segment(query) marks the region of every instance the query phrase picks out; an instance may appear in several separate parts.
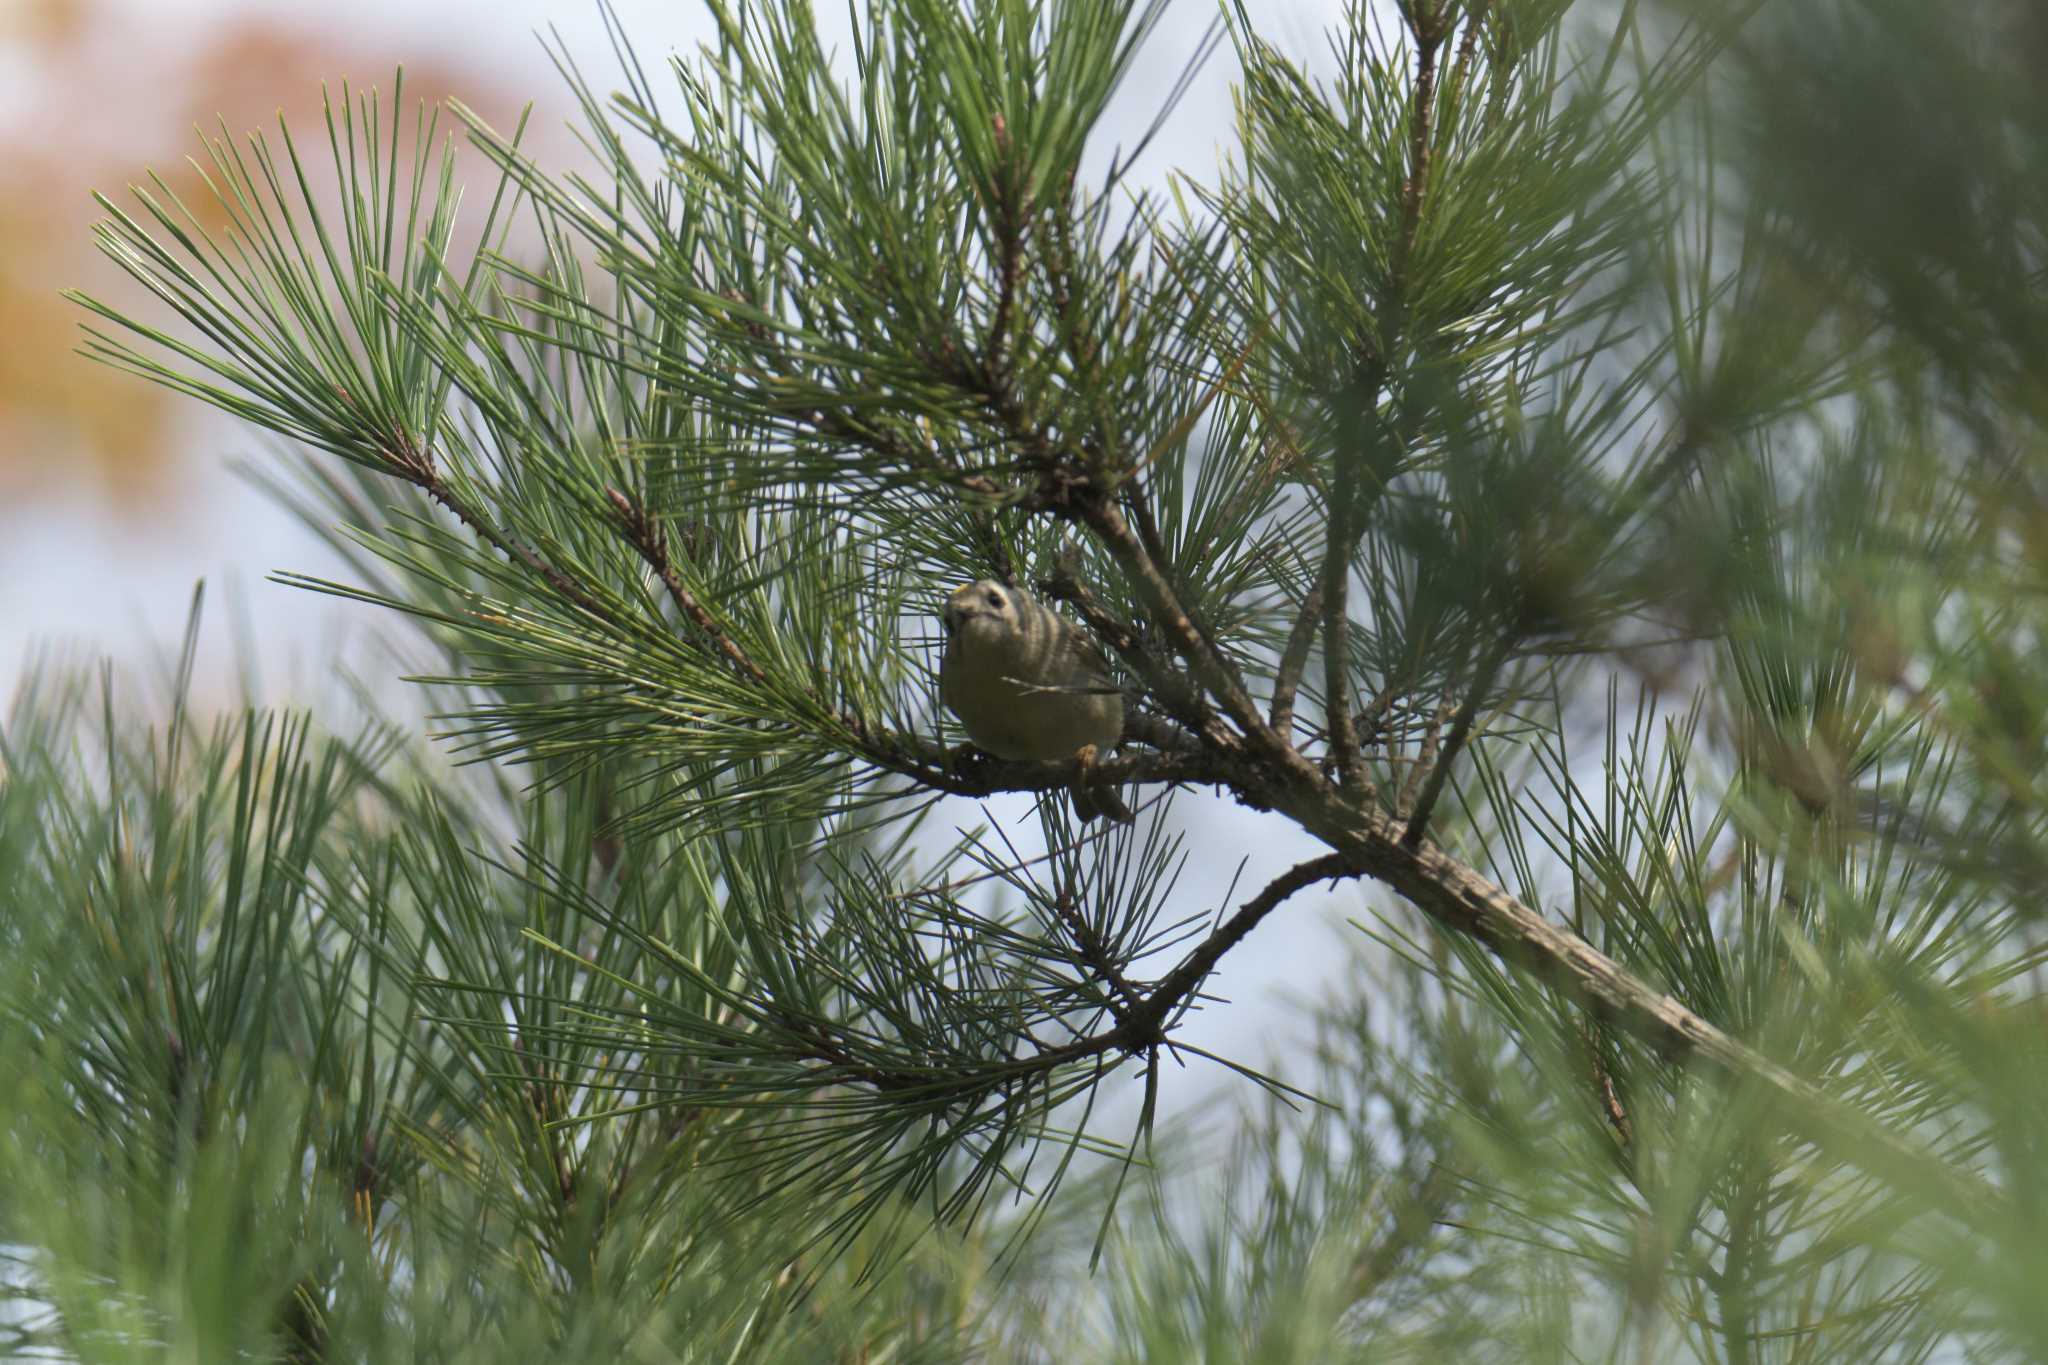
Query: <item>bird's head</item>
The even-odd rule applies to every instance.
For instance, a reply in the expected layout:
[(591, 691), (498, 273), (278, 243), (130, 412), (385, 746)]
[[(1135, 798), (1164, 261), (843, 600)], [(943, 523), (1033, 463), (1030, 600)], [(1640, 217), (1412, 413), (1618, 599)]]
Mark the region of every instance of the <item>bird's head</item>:
[(960, 635), (963, 631), (1009, 633), (1019, 629), (1021, 604), (1019, 592), (994, 580), (984, 579), (958, 587), (947, 598), (940, 615), (948, 637)]

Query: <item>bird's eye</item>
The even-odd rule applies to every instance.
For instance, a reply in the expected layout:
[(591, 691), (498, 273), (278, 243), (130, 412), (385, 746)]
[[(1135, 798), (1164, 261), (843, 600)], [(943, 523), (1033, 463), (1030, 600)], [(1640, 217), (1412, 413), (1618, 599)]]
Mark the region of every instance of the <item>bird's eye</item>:
[(1001, 608), (1004, 604), (1004, 597), (999, 590), (991, 589), (986, 595), (986, 599), (990, 606)]

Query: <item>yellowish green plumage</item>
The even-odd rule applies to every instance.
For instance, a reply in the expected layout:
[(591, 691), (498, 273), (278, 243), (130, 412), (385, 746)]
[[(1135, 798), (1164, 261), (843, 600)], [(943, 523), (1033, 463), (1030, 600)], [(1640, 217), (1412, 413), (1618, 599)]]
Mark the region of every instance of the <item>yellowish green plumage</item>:
[[(1123, 702), (1101, 651), (1080, 629), (1019, 590), (987, 579), (954, 590), (941, 611), (948, 639), (941, 667), (941, 695), (976, 746), (1000, 759), (1081, 762), (1086, 766), (1116, 743), (1123, 729)], [(1130, 814), (1113, 792), (1081, 781), (1073, 786), (1076, 813), (1085, 821), (1106, 813), (1127, 820)]]

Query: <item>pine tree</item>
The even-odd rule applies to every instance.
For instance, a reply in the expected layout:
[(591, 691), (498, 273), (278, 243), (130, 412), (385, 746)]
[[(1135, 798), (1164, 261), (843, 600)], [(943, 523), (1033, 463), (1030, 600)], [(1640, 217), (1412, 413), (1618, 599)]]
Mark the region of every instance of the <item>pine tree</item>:
[[(101, 244), (180, 319), (166, 330), (93, 300), (87, 351), (284, 437), (279, 493), (353, 550), (354, 583), (287, 577), (409, 618), (461, 770), (387, 722), (348, 736), (257, 708), (207, 727), (175, 678), (160, 731), (115, 693), (51, 674), (23, 691), (0, 748), (0, 1052), (14, 1102), (0, 1142), (16, 1355), (330, 1359), (1922, 1360), (2048, 1357), (2048, 1034), (2042, 1011), (2043, 564), (2048, 112), (2032, 75), (2048, 29), (2022, 7), (1940, 15), (1891, 0), (1845, 0), (1796, 19), (1742, 6), (1435, 0), (1347, 8), (1320, 63), (1275, 47), (1242, 2), (1214, 30), (1238, 63), (1238, 144), (1220, 171), (1150, 197), (1098, 143), (1105, 108), (1169, 12), (1150, 0), (874, 0), (838, 62), (804, 3), (712, 4), (721, 39), (657, 81), (619, 37), (623, 90), (604, 98), (564, 61), (601, 177), (556, 173), (457, 104), (449, 110), (496, 177), (472, 226), (438, 113), (343, 90), (316, 155), (291, 137), (209, 140), (215, 207), (107, 201)], [(987, 577), (1036, 593), (1091, 632), (1126, 688), (1126, 745), (1093, 769), (1145, 807), (1134, 826), (1081, 828), (1063, 804), (1076, 767), (976, 754), (936, 703), (931, 622), (948, 587)], [(1303, 890), (1357, 880), (1373, 906), (1355, 990), (1326, 1009), (1313, 1058), (1208, 1057), (1175, 1036), (1220, 964)], [(1200, 788), (1288, 819), (1328, 850), (1219, 910), (1176, 889), (1171, 793)], [(1213, 1188), (1153, 1107), (1162, 1065), (1214, 1060), (1266, 1095)], [(939, 796), (1040, 793), (1042, 858), (988, 830), (946, 840), (920, 819)], [(1092, 1120), (1105, 1084), (1136, 1075), (1149, 1096), (1129, 1133)]]

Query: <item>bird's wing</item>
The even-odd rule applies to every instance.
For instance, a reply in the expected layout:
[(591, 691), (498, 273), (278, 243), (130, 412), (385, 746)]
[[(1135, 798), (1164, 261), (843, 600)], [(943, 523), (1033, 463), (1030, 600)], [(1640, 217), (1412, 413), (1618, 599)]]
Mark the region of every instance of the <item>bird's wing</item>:
[(1108, 658), (1095, 640), (1083, 633), (1079, 627), (1072, 627), (1070, 637), (1086, 681), (1072, 684), (1069, 690), (1094, 694), (1114, 694), (1119, 692)]

